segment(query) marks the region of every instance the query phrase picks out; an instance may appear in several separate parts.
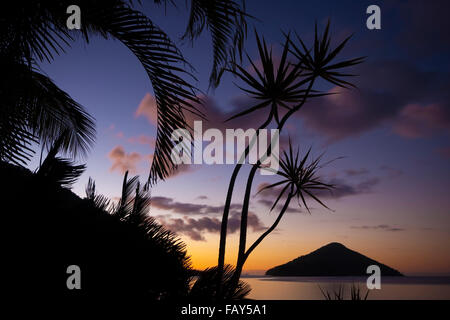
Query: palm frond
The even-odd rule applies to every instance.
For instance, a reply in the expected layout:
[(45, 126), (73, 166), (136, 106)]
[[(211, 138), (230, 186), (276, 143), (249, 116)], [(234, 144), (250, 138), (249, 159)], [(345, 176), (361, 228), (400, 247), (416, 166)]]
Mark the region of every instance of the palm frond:
[(28, 114), (26, 108), (18, 108), (15, 103), (6, 98), (2, 103), (2, 107), (0, 111), (0, 160), (6, 162), (10, 162), (16, 165), (26, 165), (30, 160), (35, 151), (31, 148), (33, 144), (38, 142), (38, 138), (29, 130), (28, 119)]
[[(211, 267), (199, 272), (199, 276), (193, 285), (190, 292), (190, 298), (202, 300), (210, 300), (211, 298), (216, 296), (217, 286), (217, 278), (218, 276), (217, 267)], [(224, 299), (243, 299), (251, 292), (251, 287), (246, 283), (240, 280), (237, 284), (233, 276), (235, 269), (230, 265), (225, 265), (220, 282)]]
[[(133, 9), (126, 1), (116, 0), (80, 0), (77, 4), (83, 9), (81, 35), (89, 43), (89, 35), (96, 34), (106, 38), (112, 37), (117, 39), (130, 49), (139, 60), (145, 69), (152, 84), (158, 110), (158, 125), (155, 152), (150, 172), (149, 182), (155, 182), (166, 177), (176, 168), (170, 156), (174, 143), (170, 138), (171, 134), (175, 129), (187, 127), (183, 111), (195, 113), (199, 116), (203, 116), (195, 106), (201, 102), (197, 96), (197, 89), (183, 78), (188, 77), (193, 78), (192, 74), (185, 69), (188, 64), (176, 46), (169, 37), (141, 12)], [(1, 54), (9, 54), (24, 62), (30, 63), (35, 57), (38, 61), (50, 60), (57, 54), (63, 51), (65, 47), (71, 44), (77, 31), (69, 31), (66, 26), (66, 16), (62, 14), (71, 2), (64, 0), (59, 2), (31, 3), (27, 5), (14, 4), (12, 12), (4, 10), (1, 15), (2, 27), (0, 33), (2, 39), (0, 45)]]
[(55, 142), (50, 149), (45, 159), (42, 164), (38, 169), (36, 173), (37, 176), (45, 178), (46, 180), (60, 185), (64, 187), (70, 187), (79, 177), (83, 173), (85, 169), (85, 165), (75, 165), (73, 161), (66, 159), (58, 157), (56, 156), (62, 147), (67, 131), (61, 134), (61, 135)]
[[(190, 268), (190, 261), (186, 251), (186, 246), (176, 234), (168, 230), (149, 215), (149, 211), (151, 202), (149, 184), (147, 183), (141, 188), (137, 175), (128, 180), (128, 172), (126, 172), (123, 179), (122, 194), (121, 198), (116, 206), (112, 206), (108, 211), (123, 222), (133, 225), (141, 230), (147, 239), (151, 239), (162, 250), (166, 252), (179, 262), (183, 264), (186, 268)], [(89, 194), (92, 195), (92, 187), (90, 187)]]
[(300, 158), (298, 149), (294, 152), (291, 141), (289, 138), (289, 148), (288, 152), (284, 151), (280, 161), (280, 169), (278, 174), (284, 179), (266, 186), (262, 188), (259, 192), (273, 188), (283, 186), (276, 199), (271, 209), (272, 210), (275, 208), (279, 201), (289, 189), (291, 195), (297, 198), (299, 204), (300, 206), (300, 201), (309, 213), (310, 209), (305, 198), (306, 195), (317, 202), (322, 206), (329, 209), (319, 198), (315, 193), (319, 190), (326, 190), (331, 191), (335, 186), (331, 184), (323, 182), (317, 174), (318, 170), (324, 166), (320, 164), (321, 156), (314, 159), (310, 160), (310, 156), (311, 148), (308, 149), (304, 156)]
[(62, 132), (65, 132), (59, 151), (75, 157), (79, 155), (84, 156), (93, 144), (95, 136), (95, 128), (94, 121), (81, 106), (70, 97), (67, 93), (60, 89), (46, 76), (38, 72), (34, 67), (22, 62), (9, 60), (8, 71), (10, 76), (1, 80), (0, 93), (2, 97), (2, 108), (0, 112), (0, 130), (2, 134), (0, 145), (0, 157), (6, 161), (26, 163), (35, 152), (30, 148), (33, 143), (39, 142), (45, 145), (52, 145)]
[(69, 154), (74, 157), (80, 155), (85, 156), (94, 142), (95, 138), (95, 128), (94, 119), (84, 110), (82, 106), (75, 101), (65, 92), (60, 89), (46, 76), (35, 71), (32, 72), (31, 94), (34, 98), (33, 104), (30, 107), (30, 126), (34, 132), (44, 144), (51, 144), (55, 136), (60, 132), (67, 132), (61, 145), (61, 151)]
[(315, 33), (314, 42), (311, 49), (308, 49), (304, 42), (297, 33), (296, 36), (298, 42), (297, 46), (292, 40), (288, 40), (293, 48), (289, 51), (298, 59), (297, 64), (301, 65), (308, 76), (318, 76), (327, 81), (337, 86), (345, 88), (354, 87), (354, 84), (343, 79), (343, 78), (355, 75), (343, 73), (339, 70), (348, 68), (361, 63), (365, 60), (365, 57), (354, 58), (338, 62), (333, 62), (346, 45), (352, 36), (350, 36), (345, 39), (333, 49), (331, 49), (330, 22), (329, 20), (322, 35), (318, 33), (317, 23), (315, 26)]
[(138, 177), (136, 176), (128, 180), (128, 170), (124, 176), (122, 188), (122, 194), (120, 199), (118, 203), (113, 210), (112, 214), (116, 216), (120, 219), (123, 220), (132, 214), (133, 211), (134, 199), (132, 196), (133, 192), (134, 192), (138, 182)]
[(108, 212), (111, 204), (110, 199), (109, 199), (103, 195), (99, 194), (96, 193), (96, 187), (95, 182), (90, 176), (88, 182), (85, 189), (86, 196), (86, 200), (87, 199), (91, 201), (95, 207), (101, 210)]
[(230, 65), (234, 65), (238, 59), (242, 61), (243, 47), (247, 32), (247, 25), (246, 18), (250, 16), (245, 12), (245, 1), (227, 0), (191, 0), (190, 15), (184, 38), (188, 38), (192, 41), (200, 35), (206, 27), (211, 32), (213, 47), (213, 64), (210, 79), (210, 85), (214, 87), (218, 86), (224, 68)]
[(240, 65), (236, 65), (234, 70), (230, 69), (228, 70), (246, 84), (249, 89), (240, 88), (246, 92), (258, 103), (230, 117), (227, 121), (248, 114), (255, 112), (266, 107), (270, 108), (270, 116), (273, 116), (279, 125), (279, 108), (288, 109), (295, 105), (316, 94), (311, 92), (304, 87), (311, 79), (303, 77), (301, 65), (292, 65), (288, 58), (290, 42), (289, 35), (285, 40), (281, 57), (279, 62), (276, 62), (273, 56), (272, 49), (267, 46), (265, 39), (260, 37), (255, 30), (258, 50), (258, 63), (254, 61), (247, 55), (248, 60), (251, 66), (251, 71), (248, 71)]
[(203, 118), (202, 114), (195, 105), (202, 104), (196, 93), (196, 88), (184, 80), (182, 76), (193, 76), (183, 68), (188, 64), (178, 49), (164, 32), (155, 25), (143, 14), (124, 4), (118, 4), (114, 6), (108, 5), (91, 8), (84, 16), (84, 26), (83, 31), (87, 39), (87, 35), (92, 32), (96, 32), (105, 37), (111, 36), (119, 40), (131, 50), (139, 60), (145, 69), (151, 81), (157, 105), (157, 133), (155, 151), (149, 177), (149, 182), (153, 183), (160, 179), (166, 178), (176, 167), (170, 156), (174, 143), (171, 139), (171, 134), (175, 129), (188, 127), (185, 120), (184, 112), (189, 112)]

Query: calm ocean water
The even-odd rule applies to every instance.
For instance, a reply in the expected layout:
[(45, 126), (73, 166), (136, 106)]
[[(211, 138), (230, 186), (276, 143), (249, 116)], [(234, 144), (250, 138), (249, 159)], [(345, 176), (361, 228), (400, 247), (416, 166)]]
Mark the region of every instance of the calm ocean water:
[[(333, 290), (338, 290), (341, 285), (344, 289), (344, 294), (347, 300), (350, 294), (350, 289), (353, 284), (359, 286), (364, 295), (367, 289), (366, 284), (366, 278), (344, 277), (244, 277), (241, 279), (251, 285), (252, 290), (248, 298), (266, 300), (324, 300), (321, 290), (333, 292)], [(370, 290), (368, 297), (369, 300), (426, 300), (430, 299), (435, 300), (450, 300), (450, 277), (382, 277), (381, 290)]]

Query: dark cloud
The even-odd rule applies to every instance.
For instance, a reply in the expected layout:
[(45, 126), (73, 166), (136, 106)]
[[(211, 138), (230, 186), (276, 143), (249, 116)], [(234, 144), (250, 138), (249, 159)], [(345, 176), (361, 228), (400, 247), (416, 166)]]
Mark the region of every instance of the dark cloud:
[(349, 169), (345, 170), (346, 175), (351, 177), (356, 176), (365, 175), (369, 173), (369, 170), (365, 168), (362, 168), (358, 169)]
[(400, 19), (402, 22), (401, 29), (396, 38), (397, 42), (407, 48), (409, 54), (413, 54), (418, 57), (424, 57), (450, 50), (450, 21), (448, 18), (448, 13), (450, 10), (450, 2), (447, 0), (435, 0), (431, 1), (413, 0), (391, 3), (400, 13)]
[[(223, 211), (223, 206), (218, 206), (203, 204), (199, 204), (183, 202), (178, 202), (171, 198), (154, 196), (156, 197), (152, 197), (151, 207), (177, 214), (183, 215), (182, 219), (164, 215), (156, 216), (161, 223), (165, 225), (168, 229), (178, 233), (187, 235), (194, 240), (204, 240), (204, 236), (200, 233), (205, 232), (215, 233), (220, 231), (221, 221), (220, 216)], [(228, 223), (228, 229), (229, 233), (234, 233), (240, 228), (241, 204), (231, 204)], [(252, 231), (260, 231), (266, 229), (259, 218), (253, 211), (249, 211), (248, 218), (248, 225)], [(205, 195), (198, 198), (207, 198)], [(201, 215), (204, 217), (194, 217), (191, 217)]]
[(415, 138), (429, 136), (439, 130), (450, 128), (450, 110), (443, 104), (419, 105), (415, 104), (411, 104), (404, 107), (399, 114), (393, 124), (393, 128), (394, 132), (401, 136), (408, 138)]
[[(198, 97), (202, 100), (202, 104), (195, 105), (204, 115), (208, 121), (203, 121), (203, 131), (204, 131), (210, 128), (216, 128), (220, 130), (240, 128), (244, 129), (253, 128), (258, 128), (266, 119), (268, 114), (260, 112), (237, 118), (226, 122), (226, 120), (235, 114), (242, 111), (256, 103), (254, 100), (246, 96), (241, 96), (234, 98), (231, 102), (232, 107), (227, 110), (219, 106), (215, 99), (209, 96), (202, 95)], [(147, 93), (142, 100), (135, 112), (135, 117), (145, 116), (151, 124), (156, 126), (157, 122), (156, 104), (155, 99), (150, 93)], [(189, 126), (193, 127), (193, 122), (203, 120), (198, 116), (189, 112), (185, 112), (186, 121)]]
[[(332, 191), (326, 190), (316, 190), (313, 194), (321, 199), (337, 199), (345, 197), (358, 195), (363, 194), (371, 193), (373, 189), (380, 181), (380, 179), (375, 177), (371, 177), (373, 178), (368, 178), (358, 183), (354, 183), (352, 184), (340, 178), (333, 178), (327, 181), (327, 183), (332, 184), (336, 186)], [(266, 198), (257, 201), (263, 204), (267, 204), (271, 203), (270, 206), (274, 203), (271, 201), (276, 199), (280, 193), (283, 187), (274, 187), (260, 192), (261, 197), (262, 196)], [(257, 190), (260, 190), (269, 184), (263, 183), (258, 186)]]
[(394, 232), (405, 231), (405, 228), (393, 227), (389, 225), (382, 224), (380, 225), (370, 226), (366, 225), (358, 226), (351, 226), (350, 228), (354, 229), (373, 230), (378, 230)]
[[(288, 209), (287, 208), (286, 213), (302, 213), (303, 211), (298, 205), (297, 206), (293, 200)], [(258, 199), (258, 203), (259, 203), (270, 209), (273, 206), (275, 199), (271, 200), (267, 199)], [(277, 212), (281, 211), (282, 207), (283, 207), (283, 203), (279, 204), (273, 209)]]
[(397, 61), (382, 61), (378, 62), (367, 62), (358, 67), (355, 73), (361, 75), (354, 80), (359, 89), (346, 90), (338, 88), (330, 89), (332, 95), (312, 100), (295, 117), (303, 119), (306, 127), (310, 130), (323, 136), (330, 143), (352, 136), (357, 136), (367, 131), (383, 125), (389, 126), (394, 133), (407, 138), (414, 138), (433, 134), (450, 128), (450, 105), (448, 101), (450, 85), (448, 75), (434, 72), (422, 71), (413, 65)]
[[(179, 234), (183, 234), (196, 241), (206, 241), (204, 234), (205, 232), (212, 233), (216, 233), (220, 232), (221, 226), (221, 220), (216, 217), (209, 217), (193, 218), (185, 216), (182, 218), (173, 218), (165, 216), (157, 216), (158, 221), (170, 230)], [(228, 222), (228, 233), (231, 234), (237, 232), (240, 228), (240, 213), (234, 210), (230, 215)], [(253, 212), (249, 212), (248, 219), (248, 227), (254, 232), (262, 231), (266, 229), (257, 216)]]
[(436, 151), (439, 155), (445, 159), (450, 159), (450, 147), (445, 147), (443, 148), (438, 148)]
[(178, 202), (171, 198), (158, 196), (153, 196), (151, 204), (153, 208), (157, 208), (162, 210), (171, 211), (174, 213), (182, 214), (197, 215), (208, 215), (221, 213), (223, 210), (223, 206), (215, 206), (202, 204), (198, 204), (182, 202)]
[(382, 165), (381, 167), (380, 165), (380, 170), (386, 172), (388, 177), (391, 178), (399, 177), (399, 176), (403, 175), (403, 171), (401, 169), (397, 169), (386, 165)]

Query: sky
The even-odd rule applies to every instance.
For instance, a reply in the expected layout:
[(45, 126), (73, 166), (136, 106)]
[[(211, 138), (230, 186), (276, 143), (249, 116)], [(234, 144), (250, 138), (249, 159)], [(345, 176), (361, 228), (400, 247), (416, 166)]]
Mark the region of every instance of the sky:
[[(315, 21), (321, 29), (330, 18), (333, 38), (338, 41), (353, 33), (352, 39), (342, 53), (343, 58), (365, 56), (367, 61), (353, 69), (359, 76), (353, 80), (358, 88), (345, 91), (321, 82), (316, 89), (340, 94), (314, 99), (288, 121), (284, 137), (288, 134), (303, 153), (311, 146), (315, 156), (324, 153), (325, 160), (342, 157), (322, 169), (321, 176), (338, 185), (336, 193), (322, 197), (331, 211), (311, 202), (311, 214), (294, 203), (276, 230), (255, 250), (246, 263), (245, 272), (258, 273), (307, 253), (331, 242), (337, 242), (408, 274), (450, 274), (450, 105), (449, 101), (450, 83), (450, 23), (446, 16), (450, 6), (447, 1), (327, 1), (280, 0), (276, 1), (247, 0), (247, 10), (255, 19), (250, 21), (246, 50), (251, 57), (256, 58), (256, 43), (253, 30), (257, 30), (273, 48), (275, 57), (279, 57), (284, 32), (294, 31), (307, 41), (313, 38)], [(145, 181), (148, 175), (156, 134), (153, 94), (151, 83), (136, 57), (118, 41), (93, 36), (89, 44), (79, 41), (52, 62), (41, 64), (42, 70), (84, 107), (96, 119), (97, 133), (96, 143), (87, 157), (78, 161), (87, 164), (87, 169), (72, 190), (82, 197), (89, 177), (95, 178), (98, 191), (113, 199), (119, 198), (124, 171), (128, 170)], [(185, 242), (195, 268), (203, 268), (217, 264), (220, 218), (233, 165), (192, 165), (183, 167), (171, 177), (153, 187), (150, 214), (181, 237)], [(239, 81), (226, 73), (219, 88), (210, 90), (208, 80), (212, 65), (212, 48), (209, 34), (205, 33), (193, 44), (181, 39), (189, 15), (182, 0), (177, 8), (146, 5), (141, 9), (172, 38), (195, 69), (196, 85), (202, 91), (209, 123), (203, 125), (209, 128), (223, 128), (223, 119), (246, 106), (250, 100), (236, 85)], [(275, 182), (278, 178), (256, 175), (251, 199), (248, 243), (252, 243), (263, 230), (272, 224), (276, 216), (267, 205), (274, 194), (256, 195), (257, 189), (265, 183)], [(226, 262), (235, 263), (237, 249), (239, 217), (248, 170), (246, 165), (238, 180), (232, 204)], [(366, 8), (373, 3), (381, 8), (381, 30), (369, 30), (366, 26)], [(235, 128), (259, 127), (265, 114), (248, 116), (232, 123)], [(243, 65), (248, 68), (249, 64), (244, 58)]]

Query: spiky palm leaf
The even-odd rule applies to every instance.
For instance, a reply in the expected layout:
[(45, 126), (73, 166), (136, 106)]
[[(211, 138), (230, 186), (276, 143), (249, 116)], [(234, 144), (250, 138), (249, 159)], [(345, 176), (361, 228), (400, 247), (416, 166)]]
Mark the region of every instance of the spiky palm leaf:
[[(198, 277), (191, 289), (190, 294), (190, 298), (202, 300), (209, 300), (216, 296), (218, 271), (216, 267), (211, 267), (200, 272)], [(243, 299), (250, 293), (251, 287), (246, 283), (242, 281), (236, 282), (233, 276), (235, 269), (230, 265), (225, 265), (220, 281), (223, 297), (226, 299)]]
[(331, 184), (323, 182), (321, 178), (317, 175), (317, 171), (324, 166), (320, 165), (321, 156), (309, 161), (311, 147), (301, 159), (299, 155), (299, 149), (294, 153), (290, 139), (289, 141), (289, 152), (283, 151), (283, 155), (279, 162), (280, 164), (280, 169), (277, 174), (282, 177), (282, 180), (266, 186), (260, 189), (258, 193), (276, 187), (281, 189), (276, 199), (271, 208), (272, 211), (276, 206), (281, 198), (287, 194), (298, 199), (299, 206), (301, 202), (309, 213), (310, 211), (304, 196), (309, 196), (325, 208), (329, 209), (314, 193), (320, 190), (327, 190), (331, 191), (335, 186)]
[(243, 46), (247, 31), (246, 17), (248, 17), (245, 11), (245, 0), (240, 5), (240, 1), (228, 0), (191, 0), (190, 16), (187, 28), (184, 36), (193, 40), (200, 35), (205, 28), (209, 29), (211, 33), (213, 45), (213, 64), (210, 79), (210, 85), (217, 88), (223, 71), (231, 62), (231, 66), (236, 65), (236, 60), (242, 60)]
[(291, 39), (289, 41), (292, 47), (291, 51), (298, 60), (298, 64), (305, 70), (305, 74), (311, 77), (320, 77), (329, 82), (340, 87), (346, 88), (355, 86), (350, 82), (343, 79), (346, 77), (351, 77), (356, 75), (341, 72), (340, 70), (362, 63), (364, 61), (365, 57), (354, 58), (338, 62), (334, 62), (334, 61), (350, 39), (352, 37), (349, 36), (333, 49), (330, 48), (331, 43), (330, 28), (330, 22), (329, 20), (322, 35), (319, 34), (317, 24), (315, 26), (315, 33), (314, 42), (312, 48), (308, 49), (304, 42), (298, 34), (295, 35), (300, 45), (296, 45)]
[(57, 157), (57, 155), (60, 151), (68, 133), (68, 131), (64, 131), (60, 136), (55, 142), (50, 149), (45, 159), (38, 169), (36, 173), (37, 177), (43, 177), (48, 182), (52, 182), (62, 186), (63, 187), (70, 187), (79, 177), (83, 173), (85, 169), (85, 165), (75, 165), (74, 162), (68, 159)]
[(88, 182), (85, 189), (86, 196), (86, 200), (87, 199), (91, 201), (95, 207), (101, 210), (106, 211), (108, 212), (111, 204), (110, 199), (109, 199), (103, 195), (99, 194), (96, 193), (96, 187), (95, 182), (90, 176)]
[(0, 93), (2, 98), (2, 108), (0, 112), (0, 129), (2, 138), (0, 144), (0, 156), (2, 160), (25, 164), (34, 153), (30, 147), (32, 143), (40, 142), (44, 145), (51, 145), (62, 132), (66, 132), (64, 139), (60, 147), (60, 151), (74, 156), (85, 155), (95, 138), (95, 128), (93, 118), (88, 115), (85, 110), (66, 93), (57, 87), (50, 78), (42, 74), (32, 65), (30, 66), (22, 62), (9, 61), (7, 68), (11, 73), (1, 81)]
[(87, 199), (93, 201), (96, 207), (106, 211), (120, 220), (125, 223), (131, 224), (139, 229), (144, 234), (147, 239), (151, 239), (162, 250), (170, 255), (180, 263), (188, 270), (190, 267), (190, 261), (187, 255), (185, 244), (173, 233), (157, 222), (154, 218), (149, 215), (151, 200), (150, 192), (148, 182), (141, 188), (137, 175), (128, 180), (128, 170), (124, 176), (122, 188), (122, 196), (116, 205), (108, 205), (112, 202), (104, 196), (96, 193), (95, 186), (95, 182), (90, 178), (86, 190)]
[(248, 60), (251, 66), (251, 72), (247, 71), (244, 67), (236, 64), (236, 70), (229, 70), (246, 84), (249, 88), (238, 87), (249, 95), (258, 102), (253, 106), (230, 117), (229, 120), (269, 107), (269, 121), (274, 117), (278, 124), (280, 122), (279, 109), (289, 110), (292, 106), (300, 103), (308, 97), (320, 96), (321, 94), (312, 93), (304, 86), (312, 79), (303, 76), (303, 72), (300, 64), (292, 65), (289, 61), (289, 49), (290, 39), (287, 37), (283, 47), (283, 51), (280, 60), (277, 64), (273, 57), (272, 48), (269, 49), (264, 38), (261, 39), (255, 30), (258, 50), (258, 62), (254, 61), (247, 55)]

